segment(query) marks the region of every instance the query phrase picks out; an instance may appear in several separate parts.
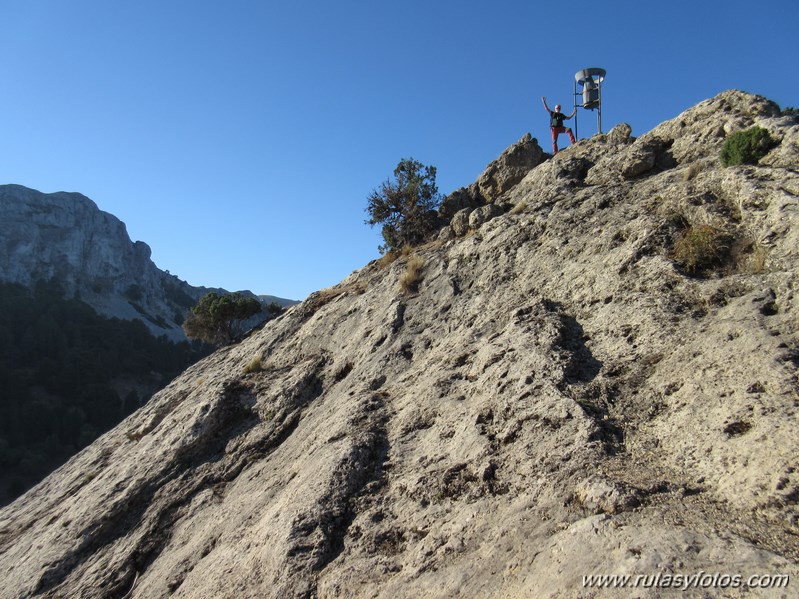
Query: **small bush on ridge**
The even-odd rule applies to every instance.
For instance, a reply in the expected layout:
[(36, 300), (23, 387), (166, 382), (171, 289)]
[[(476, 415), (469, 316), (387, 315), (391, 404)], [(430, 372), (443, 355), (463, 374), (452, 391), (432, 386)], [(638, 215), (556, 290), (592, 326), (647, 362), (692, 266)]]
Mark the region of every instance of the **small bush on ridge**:
[(221, 346), (231, 342), (243, 332), (242, 328), (244, 321), (261, 312), (262, 307), (259, 301), (251, 297), (244, 297), (238, 293), (220, 295), (214, 292), (210, 292), (201, 298), (198, 304), (191, 308), (191, 312), (182, 327), (188, 338), (201, 340), (207, 343)]
[(749, 129), (733, 133), (725, 141), (720, 154), (721, 164), (726, 167), (743, 164), (755, 164), (771, 150), (777, 143), (764, 128), (756, 126)]
[(368, 196), (367, 210), (369, 217), (365, 222), (371, 226), (382, 225), (382, 234), (385, 244), (379, 247), (380, 253), (395, 252), (407, 245), (414, 246), (423, 243), (438, 227), (438, 219), (436, 211), (441, 200), (436, 184), (436, 167), (426, 166), (411, 158), (401, 160), (394, 171), (394, 180), (388, 180)]

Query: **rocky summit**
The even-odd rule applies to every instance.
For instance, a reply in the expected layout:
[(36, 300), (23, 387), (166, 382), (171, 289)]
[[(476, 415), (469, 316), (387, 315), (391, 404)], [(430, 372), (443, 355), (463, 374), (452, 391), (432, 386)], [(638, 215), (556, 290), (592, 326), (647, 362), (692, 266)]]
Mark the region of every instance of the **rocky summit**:
[[(374, 261), (330, 289), (320, 290), (235, 346), (225, 347), (187, 370), (142, 408), (0, 513), (0, 597), (235, 598), (409, 597), (795, 597), (799, 586), (799, 338), (799, 126), (793, 114), (760, 97), (730, 90), (697, 105), (635, 139), (625, 124), (548, 156), (526, 135), (477, 180), (443, 202), (448, 223), (435, 240), (393, 260)], [(776, 144), (758, 164), (722, 167), (718, 155), (727, 136), (755, 125), (767, 129)], [(591, 575), (630, 575), (626, 588), (598, 588)], [(765, 583), (786, 576), (789, 587), (761, 588)]]

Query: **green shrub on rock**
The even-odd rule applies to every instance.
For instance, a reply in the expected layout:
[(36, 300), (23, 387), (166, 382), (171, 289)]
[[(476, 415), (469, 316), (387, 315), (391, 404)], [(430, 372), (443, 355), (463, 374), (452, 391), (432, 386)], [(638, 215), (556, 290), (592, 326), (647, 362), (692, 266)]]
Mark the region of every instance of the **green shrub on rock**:
[(749, 129), (736, 132), (727, 138), (721, 150), (720, 157), (722, 165), (726, 167), (743, 164), (755, 164), (771, 150), (777, 143), (764, 128), (756, 126)]
[(198, 304), (192, 308), (182, 327), (188, 338), (201, 340), (209, 344), (222, 345), (229, 343), (243, 333), (243, 322), (262, 311), (261, 303), (256, 299), (251, 297), (245, 297), (238, 293), (220, 295), (214, 292), (210, 292), (201, 298)]

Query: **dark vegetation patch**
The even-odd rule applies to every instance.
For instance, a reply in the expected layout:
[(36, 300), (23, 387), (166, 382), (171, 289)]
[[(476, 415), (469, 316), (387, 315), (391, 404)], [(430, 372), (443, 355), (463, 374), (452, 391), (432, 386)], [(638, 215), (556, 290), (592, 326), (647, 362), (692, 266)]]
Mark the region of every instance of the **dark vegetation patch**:
[(728, 438), (736, 437), (741, 436), (745, 434), (750, 431), (752, 427), (751, 423), (745, 421), (737, 420), (727, 424), (724, 428), (723, 431)]
[(766, 129), (756, 126), (751, 128), (733, 133), (725, 141), (720, 154), (721, 164), (726, 167), (736, 165), (749, 164), (754, 165), (779, 143), (774, 140)]
[(0, 284), (0, 505), (11, 501), (142, 405), (171, 379), (209, 352), (209, 348), (186, 342), (175, 344), (162, 337), (156, 339), (142, 322), (103, 318), (84, 302), (64, 299), (57, 283), (38, 283), (33, 290), (14, 284)]

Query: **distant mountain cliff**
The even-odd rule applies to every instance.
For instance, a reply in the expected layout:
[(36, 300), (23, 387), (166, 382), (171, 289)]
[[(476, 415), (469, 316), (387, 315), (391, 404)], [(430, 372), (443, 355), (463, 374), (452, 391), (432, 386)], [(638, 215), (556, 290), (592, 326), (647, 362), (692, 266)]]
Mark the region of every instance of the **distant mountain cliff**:
[[(795, 597), (799, 571), (799, 123), (763, 97), (730, 91), (696, 105), (636, 139), (623, 123), (548, 157), (528, 135), (512, 146), (475, 183), (449, 196), (440, 209), (445, 225), (436, 238), (405, 256), (370, 263), (334, 287), (317, 292), (242, 341), (195, 363), (144, 406), (0, 513), (0, 598), (197, 598), (467, 597), (505, 599), (599, 597)], [(767, 129), (776, 145), (756, 164), (722, 168), (718, 154), (729, 135), (755, 125)]]
[[(99, 209), (93, 201), (81, 194), (63, 192), (46, 194), (18, 185), (2, 185), (0, 189), (0, 281), (17, 283), (30, 287), (38, 280), (56, 279), (68, 297), (78, 297), (103, 315), (121, 318), (142, 320), (156, 337), (163, 335), (175, 341), (185, 340), (181, 325), (189, 308), (203, 295), (212, 289), (193, 286), (175, 276), (161, 270), (152, 262), (150, 246), (141, 241), (131, 242), (124, 223), (114, 216)], [(274, 299), (282, 305), (292, 304), (289, 300)]]

